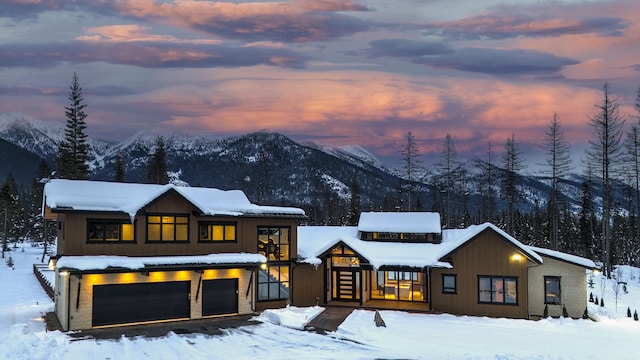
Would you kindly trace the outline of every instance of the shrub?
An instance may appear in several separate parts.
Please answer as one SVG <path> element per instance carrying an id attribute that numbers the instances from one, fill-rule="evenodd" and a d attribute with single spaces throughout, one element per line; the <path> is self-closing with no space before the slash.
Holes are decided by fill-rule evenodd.
<path id="1" fill-rule="evenodd" d="M 627 309 L 627 317 L 631 318 L 632 316 L 629 306 Z"/>
<path id="2" fill-rule="evenodd" d="M 562 315 L 563 317 L 568 318 L 569 316 L 565 305 L 563 303 Z"/>
<path id="3" fill-rule="evenodd" d="M 548 305 L 545 305 L 543 312 L 543 318 L 547 318 L 549 315 Z"/>

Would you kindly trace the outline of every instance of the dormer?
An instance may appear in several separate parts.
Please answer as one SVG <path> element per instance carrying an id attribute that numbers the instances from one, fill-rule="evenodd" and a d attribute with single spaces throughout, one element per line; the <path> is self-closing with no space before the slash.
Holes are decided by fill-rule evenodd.
<path id="1" fill-rule="evenodd" d="M 361 240 L 369 241 L 399 242 L 404 243 L 440 243 L 442 239 L 442 233 L 440 223 L 440 217 L 439 213 L 429 212 L 365 212 L 360 215 L 358 226 L 358 235 Z"/>

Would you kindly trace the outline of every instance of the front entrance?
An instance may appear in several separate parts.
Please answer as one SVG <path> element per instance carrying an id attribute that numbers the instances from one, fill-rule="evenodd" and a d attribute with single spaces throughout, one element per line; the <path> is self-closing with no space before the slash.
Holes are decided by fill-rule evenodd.
<path id="1" fill-rule="evenodd" d="M 360 276 L 361 272 L 359 270 L 347 269 L 332 269 L 332 284 L 333 282 L 332 300 L 337 301 L 356 301 L 360 300 Z"/>

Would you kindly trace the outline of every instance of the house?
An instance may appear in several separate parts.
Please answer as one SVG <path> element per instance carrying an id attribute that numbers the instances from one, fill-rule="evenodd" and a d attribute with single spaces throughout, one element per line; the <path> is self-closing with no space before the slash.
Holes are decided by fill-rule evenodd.
<path id="1" fill-rule="evenodd" d="M 441 230 L 439 214 L 426 212 L 394 213 L 362 212 L 358 225 L 341 227 L 297 226 L 306 217 L 303 210 L 291 207 L 261 206 L 251 203 L 243 192 L 193 187 L 55 179 L 44 184 L 43 215 L 58 222 L 57 254 L 52 257 L 56 271 L 54 295 L 56 315 L 64 331 L 150 322 L 199 319 L 210 317 L 252 313 L 289 304 L 304 306 L 335 303 L 376 308 L 430 311 L 493 317 L 532 318 L 541 316 L 546 305 L 550 315 L 560 315 L 564 305 L 572 317 L 581 316 L 586 304 L 586 271 L 596 268 L 592 261 L 558 252 L 526 246 L 490 223 L 457 230 Z"/>
<path id="2" fill-rule="evenodd" d="M 260 206 L 250 203 L 243 192 L 205 188 L 55 179 L 46 183 L 44 188 L 43 211 L 46 218 L 56 220 L 58 225 L 58 244 L 54 260 L 56 269 L 55 294 L 55 312 L 64 330 L 72 330 L 137 323 L 187 319 L 198 319 L 215 316 L 253 313 L 271 307 L 282 307 L 290 303 L 293 284 L 291 270 L 297 251 L 297 224 L 305 215 L 304 210 L 288 207 Z"/>
<path id="3" fill-rule="evenodd" d="M 580 317 L 586 307 L 586 271 L 596 267 L 592 261 L 562 253 L 526 246 L 492 224 L 488 223 L 458 230 L 441 230 L 439 213 L 414 212 L 410 213 L 362 213 L 358 225 L 351 227 L 298 227 L 298 258 L 293 273 L 295 278 L 306 278 L 305 286 L 293 288 L 294 303 L 301 305 L 338 302 L 374 308 L 425 310 L 479 316 L 526 318 L 540 316 L 546 303 L 554 300 L 552 316 L 566 304 L 571 316 Z"/>

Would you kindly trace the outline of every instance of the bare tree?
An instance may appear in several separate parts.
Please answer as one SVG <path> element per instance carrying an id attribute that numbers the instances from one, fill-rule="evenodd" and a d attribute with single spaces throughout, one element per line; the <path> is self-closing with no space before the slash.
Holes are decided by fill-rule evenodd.
<path id="1" fill-rule="evenodd" d="M 412 202 L 412 198 L 414 191 L 415 182 L 417 179 L 417 175 L 421 162 L 419 159 L 420 153 L 414 137 L 410 130 L 407 134 L 407 141 L 401 151 L 403 163 L 403 169 L 405 172 L 405 186 L 400 187 L 405 190 L 407 197 L 407 205 L 406 207 L 407 211 L 412 211 L 413 207 Z"/>
<path id="2" fill-rule="evenodd" d="M 447 203 L 445 207 L 446 211 L 443 217 L 444 223 L 447 228 L 451 228 L 451 222 L 453 217 L 452 210 L 452 197 L 455 196 L 456 186 L 459 177 L 460 167 L 460 163 L 458 160 L 454 142 L 450 134 L 447 134 L 444 140 L 441 153 L 441 159 L 437 166 L 439 170 L 440 182 L 440 191 L 445 194 Z"/>
<path id="3" fill-rule="evenodd" d="M 518 185 L 520 178 L 519 172 L 524 168 L 524 160 L 522 152 L 518 150 L 514 133 L 512 136 L 506 140 L 505 147 L 505 151 L 503 159 L 503 163 L 504 171 L 502 181 L 502 195 L 506 202 L 507 207 L 505 223 L 507 232 L 514 233 L 515 229 L 515 225 L 514 221 L 516 213 L 518 192 Z"/>
<path id="4" fill-rule="evenodd" d="M 612 198 L 612 181 L 619 162 L 622 158 L 622 131 L 624 124 L 624 117 L 619 113 L 616 99 L 612 98 L 610 91 L 609 84 L 605 83 L 603 87 L 603 96 L 601 104 L 596 104 L 597 112 L 594 116 L 590 118 L 590 123 L 593 129 L 593 138 L 590 142 L 591 148 L 588 154 L 589 161 L 596 164 L 601 173 L 602 197 L 602 257 L 604 272 L 607 277 L 611 278 L 612 265 L 611 242 Z"/>
<path id="5" fill-rule="evenodd" d="M 549 214 L 551 225 L 550 243 L 552 250 L 558 250 L 559 224 L 560 219 L 559 188 L 559 180 L 570 171 L 571 167 L 570 146 L 567 142 L 561 127 L 558 114 L 554 113 L 553 118 L 544 137 L 544 149 L 546 154 L 545 158 L 547 168 L 543 172 L 549 174 L 551 182 L 551 189 L 549 197 Z"/>
<path id="6" fill-rule="evenodd" d="M 493 221 L 495 209 L 496 209 L 494 188 L 496 179 L 496 166 L 494 163 L 494 155 L 491 142 L 487 142 L 487 152 L 485 160 L 479 159 L 475 159 L 476 166 L 480 171 L 480 185 L 479 185 L 482 202 L 480 210 L 479 218 L 481 222 L 488 221 Z"/>

